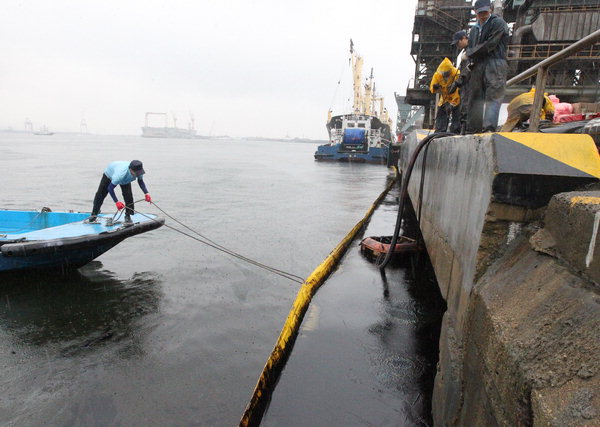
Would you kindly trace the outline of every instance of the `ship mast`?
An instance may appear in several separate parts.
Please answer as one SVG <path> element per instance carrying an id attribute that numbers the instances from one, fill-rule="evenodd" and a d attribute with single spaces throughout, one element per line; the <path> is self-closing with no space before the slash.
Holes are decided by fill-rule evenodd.
<path id="1" fill-rule="evenodd" d="M 350 42 L 351 64 L 353 72 L 353 86 L 354 92 L 353 111 L 356 115 L 361 113 L 362 96 L 362 88 L 361 84 L 363 59 L 354 52 L 352 39 Z"/>
<path id="2" fill-rule="evenodd" d="M 373 91 L 373 68 L 371 68 L 371 72 L 366 84 L 365 85 L 365 96 L 363 104 L 363 114 L 372 115 Z"/>
<path id="3" fill-rule="evenodd" d="M 372 89 L 372 97 L 371 108 L 372 114 L 378 117 L 378 113 L 377 111 L 376 104 L 377 102 L 380 98 L 377 97 L 376 86 L 375 82 L 373 82 Z"/>

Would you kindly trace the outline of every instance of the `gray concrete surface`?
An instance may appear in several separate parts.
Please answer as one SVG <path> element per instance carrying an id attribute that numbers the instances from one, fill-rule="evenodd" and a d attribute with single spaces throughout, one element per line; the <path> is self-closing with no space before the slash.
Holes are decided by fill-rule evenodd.
<path id="1" fill-rule="evenodd" d="M 552 247 L 552 232 L 545 230 L 530 242 L 521 242 L 529 224 L 539 224 L 548 204 L 555 194 L 576 189 L 598 180 L 588 173 L 600 163 L 592 140 L 584 136 L 568 136 L 578 160 L 574 163 L 561 135 L 531 136 L 517 135 L 513 138 L 534 139 L 529 145 L 511 140 L 511 134 L 487 134 L 441 138 L 434 141 L 418 160 L 409 185 L 409 196 L 421 219 L 421 228 L 440 288 L 448 307 L 443 319 L 440 340 L 440 352 L 433 397 L 433 420 L 437 425 L 593 425 L 599 410 L 594 369 L 567 361 L 584 359 L 593 365 L 599 360 L 581 358 L 580 351 L 592 352 L 596 351 L 598 318 L 596 288 L 580 272 L 593 278 L 594 260 L 585 271 L 581 266 L 581 255 L 589 250 L 591 231 L 598 222 L 593 213 L 582 228 L 568 227 L 558 213 L 548 216 L 549 229 L 569 236 L 571 243 L 564 239 L 565 246 Z M 419 142 L 414 133 L 401 150 L 400 169 L 404 172 L 410 156 Z M 586 312 L 583 319 L 566 317 L 563 324 L 558 324 L 561 305 Z M 558 196 L 553 202 L 564 216 L 565 202 Z M 566 255 L 577 241 L 580 248 L 572 260 Z M 544 274 L 538 273 L 537 267 L 542 259 L 549 265 Z M 577 224 L 578 211 L 572 211 L 569 218 Z M 509 315 L 519 323 L 509 322 L 515 328 L 505 326 Z M 544 254 L 532 250 L 532 244 L 539 250 L 546 247 Z M 510 251 L 518 248 L 522 251 L 512 257 Z M 520 263 L 513 276 L 510 272 L 516 263 Z M 563 333 L 576 338 L 562 340 Z M 544 152 L 550 145 L 560 149 Z M 562 162 L 561 155 L 569 156 L 569 161 Z M 567 264 L 576 259 L 579 263 Z"/>
<path id="2" fill-rule="evenodd" d="M 463 406 L 458 424 L 467 426 L 485 419 L 486 425 L 521 425 L 588 426 L 600 424 L 600 377 L 598 371 L 600 364 L 600 300 L 599 289 L 569 265 L 543 253 L 537 252 L 530 246 L 528 228 L 486 272 L 474 288 L 468 335 L 465 341 Z"/>
<path id="3" fill-rule="evenodd" d="M 583 274 L 595 282 L 600 283 L 600 238 L 598 240 L 600 216 L 600 191 L 591 191 L 563 193 L 556 196 L 551 200 L 545 218 L 545 229 L 548 233 L 551 241 L 546 243 L 551 254 L 563 259 Z"/>

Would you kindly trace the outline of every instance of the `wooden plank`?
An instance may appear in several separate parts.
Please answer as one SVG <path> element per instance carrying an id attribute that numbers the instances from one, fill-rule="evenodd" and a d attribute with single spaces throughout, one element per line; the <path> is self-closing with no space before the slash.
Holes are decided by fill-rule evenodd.
<path id="1" fill-rule="evenodd" d="M 547 68 L 541 67 L 537 71 L 536 85 L 535 83 L 536 90 L 534 98 L 534 102 L 532 108 L 529 121 L 530 121 L 529 132 L 537 132 L 539 128 L 540 118 L 540 112 L 542 108 L 544 101 L 544 93 L 547 77 Z"/>

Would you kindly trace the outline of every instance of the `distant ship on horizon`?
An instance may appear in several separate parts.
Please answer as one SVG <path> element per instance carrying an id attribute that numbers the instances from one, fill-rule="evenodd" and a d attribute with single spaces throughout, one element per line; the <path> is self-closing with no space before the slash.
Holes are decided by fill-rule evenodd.
<path id="1" fill-rule="evenodd" d="M 168 127 L 168 117 L 166 113 L 145 112 L 145 126 L 142 127 L 142 137 L 159 138 L 177 138 L 190 139 L 196 137 L 196 131 L 194 125 L 194 119 L 192 116 L 188 125 L 188 129 L 178 128 L 176 124 L 176 117 L 173 115 L 173 127 Z M 165 121 L 165 125 L 162 127 L 149 126 L 148 119 L 151 115 L 164 116 Z"/>
<path id="2" fill-rule="evenodd" d="M 49 136 L 54 135 L 54 132 L 49 131 L 46 125 L 42 125 L 44 126 L 41 126 L 39 131 L 36 131 L 32 133 L 35 135 L 40 135 Z"/>

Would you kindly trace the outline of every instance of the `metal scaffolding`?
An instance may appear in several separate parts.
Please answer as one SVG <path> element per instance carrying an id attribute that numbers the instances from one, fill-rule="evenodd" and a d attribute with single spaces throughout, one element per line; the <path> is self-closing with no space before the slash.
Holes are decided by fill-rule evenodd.
<path id="1" fill-rule="evenodd" d="M 511 31 L 508 53 L 509 78 L 517 75 L 590 34 L 600 28 L 600 0 L 495 0 L 495 14 L 501 15 L 508 24 Z M 406 96 L 402 101 L 408 104 L 423 106 L 425 110 L 424 127 L 432 127 L 435 96 L 429 92 L 428 87 L 434 72 L 445 56 L 453 60 L 458 53 L 450 44 L 454 31 L 468 30 L 475 20 L 471 0 L 419 0 L 415 15 L 411 51 L 415 66 L 414 78 L 406 91 Z M 555 65 L 548 72 L 545 91 L 555 94 L 564 102 L 600 102 L 600 43 L 596 43 Z M 528 91 L 535 83 L 534 78 L 529 78 L 507 89 L 505 101 L 509 101 L 516 94 Z"/>
<path id="2" fill-rule="evenodd" d="M 404 96 L 400 96 L 395 92 L 395 96 L 398 107 L 398 112 L 396 126 L 396 134 L 399 140 L 403 139 L 405 135 L 417 127 L 422 127 L 422 123 L 424 112 L 424 107 L 407 104 Z"/>
<path id="3" fill-rule="evenodd" d="M 429 83 L 436 69 L 445 56 L 452 59 L 458 53 L 450 44 L 453 34 L 462 29 L 466 29 L 471 18 L 471 0 L 418 0 L 413 29 L 411 52 L 415 65 L 415 74 L 412 86 L 407 87 L 404 102 L 409 104 L 423 106 L 424 110 L 423 126 L 427 127 L 432 124 L 435 98 L 429 91 Z"/>
<path id="4" fill-rule="evenodd" d="M 600 0 L 504 0 L 503 17 L 513 28 L 508 53 L 508 58 L 510 69 L 509 78 L 519 74 L 547 58 L 567 48 L 600 28 Z M 600 58 L 600 44 L 596 43 L 555 65 L 549 70 L 546 83 L 546 92 L 556 94 L 563 102 L 596 102 L 599 96 L 600 68 L 597 63 Z M 534 77 L 523 81 L 507 90 L 507 98 L 529 90 L 535 83 Z"/>

